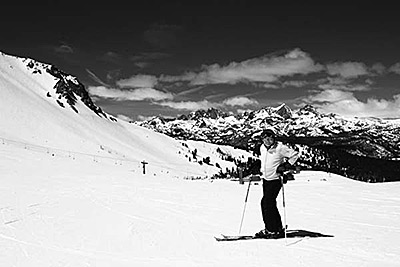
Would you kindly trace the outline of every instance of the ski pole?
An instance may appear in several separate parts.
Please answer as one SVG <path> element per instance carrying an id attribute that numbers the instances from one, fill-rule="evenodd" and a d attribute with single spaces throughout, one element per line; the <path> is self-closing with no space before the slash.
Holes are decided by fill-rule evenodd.
<path id="1" fill-rule="evenodd" d="M 250 187 L 251 183 L 251 179 L 249 180 L 249 184 L 248 186 L 245 200 L 244 207 L 241 220 L 239 231 L 239 236 L 241 233 L 241 231 L 244 218 L 246 208 L 249 192 Z"/>
<path id="2" fill-rule="evenodd" d="M 284 192 L 284 188 L 283 175 L 281 176 L 282 192 L 283 205 L 284 215 L 284 229 L 285 241 L 286 246 L 287 244 L 287 226 L 286 209 L 285 196 Z"/>

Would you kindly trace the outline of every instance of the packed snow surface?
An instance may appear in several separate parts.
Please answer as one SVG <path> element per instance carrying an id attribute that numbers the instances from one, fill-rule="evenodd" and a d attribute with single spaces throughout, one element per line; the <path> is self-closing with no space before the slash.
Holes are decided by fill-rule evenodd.
<path id="1" fill-rule="evenodd" d="M 360 266 L 399 266 L 400 246 L 400 196 L 400 183 L 367 184 L 328 173 L 303 171 L 285 185 L 286 212 L 289 229 L 298 229 L 316 232 L 334 237 L 302 238 L 224 242 L 217 242 L 213 237 L 222 234 L 238 234 L 248 183 L 241 185 L 238 181 L 220 180 L 186 180 L 161 175 L 143 174 L 139 165 L 95 161 L 88 158 L 76 159 L 54 156 L 44 153 L 0 143 L 0 266 L 98 266 L 266 266 Z M 252 182 L 250 190 L 241 234 L 253 234 L 263 227 L 259 204 L 262 194 L 261 185 Z M 278 204 L 283 218 L 281 193 L 278 198 Z"/>

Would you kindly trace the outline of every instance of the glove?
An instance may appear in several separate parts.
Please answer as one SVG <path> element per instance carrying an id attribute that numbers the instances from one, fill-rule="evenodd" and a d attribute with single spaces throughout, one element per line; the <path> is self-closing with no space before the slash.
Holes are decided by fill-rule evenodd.
<path id="1" fill-rule="evenodd" d="M 260 175 L 251 175 L 250 177 L 249 175 L 249 180 L 252 181 L 261 181 L 261 179 Z"/>
<path id="2" fill-rule="evenodd" d="M 278 166 L 276 171 L 278 175 L 280 175 L 284 184 L 286 184 L 288 180 L 294 180 L 294 178 L 293 174 L 295 171 L 295 167 L 289 163 L 288 162 L 284 162 Z"/>
<path id="3" fill-rule="evenodd" d="M 285 172 L 282 176 L 282 180 L 284 184 L 286 184 L 288 180 L 294 180 L 294 176 L 291 171 L 287 171 L 289 172 Z"/>
<path id="4" fill-rule="evenodd" d="M 293 172 L 295 171 L 295 167 L 289 163 L 288 162 L 284 162 L 282 163 L 278 166 L 276 172 L 278 173 L 276 174 L 282 175 L 287 172 Z"/>

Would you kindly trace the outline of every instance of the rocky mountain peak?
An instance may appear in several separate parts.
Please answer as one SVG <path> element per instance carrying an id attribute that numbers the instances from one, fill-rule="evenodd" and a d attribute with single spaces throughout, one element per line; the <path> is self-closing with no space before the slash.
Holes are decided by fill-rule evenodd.
<path id="1" fill-rule="evenodd" d="M 206 110 L 201 109 L 190 113 L 187 118 L 193 120 L 198 120 L 204 118 L 219 119 L 217 118 L 229 116 L 228 115 L 228 114 L 218 109 L 214 108 L 210 108 Z"/>
<path id="2" fill-rule="evenodd" d="M 317 109 L 313 106 L 309 104 L 306 105 L 297 111 L 297 114 L 300 115 L 309 115 L 320 116 L 321 114 L 321 113 L 317 111 Z"/>
<path id="3" fill-rule="evenodd" d="M 66 73 L 59 69 L 53 65 L 39 62 L 33 59 L 27 58 L 21 58 L 15 57 L 23 62 L 32 75 L 43 75 L 48 74 L 56 78 L 56 82 L 52 89 L 56 92 L 52 93 L 49 87 L 49 92 L 47 93 L 47 97 L 51 97 L 52 94 L 56 94 L 56 101 L 61 107 L 65 108 L 65 107 L 61 100 L 64 99 L 73 110 L 77 113 L 79 113 L 76 107 L 76 103 L 79 98 L 87 107 L 98 115 L 108 119 L 107 113 L 106 115 L 101 108 L 95 105 L 85 87 L 75 76 Z M 116 120 L 112 117 L 108 117 L 112 120 Z"/>
<path id="4" fill-rule="evenodd" d="M 282 105 L 276 108 L 275 109 L 275 113 L 279 115 L 283 118 L 286 119 L 291 118 L 293 114 L 291 113 L 293 113 L 290 107 L 289 108 L 286 104 L 282 104 Z"/>

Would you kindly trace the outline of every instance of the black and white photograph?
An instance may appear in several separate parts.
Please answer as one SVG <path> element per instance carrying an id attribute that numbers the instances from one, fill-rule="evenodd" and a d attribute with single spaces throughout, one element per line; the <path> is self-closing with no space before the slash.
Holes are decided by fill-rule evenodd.
<path id="1" fill-rule="evenodd" d="M 400 266 L 400 18 L 397 7 L 382 3 L 323 1 L 316 3 L 276 1 L 130 1 L 6 1 L 0 7 L 0 267 L 146 267 L 321 266 Z"/>

